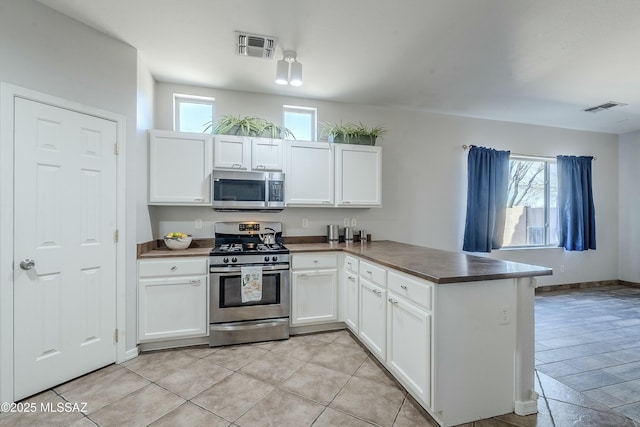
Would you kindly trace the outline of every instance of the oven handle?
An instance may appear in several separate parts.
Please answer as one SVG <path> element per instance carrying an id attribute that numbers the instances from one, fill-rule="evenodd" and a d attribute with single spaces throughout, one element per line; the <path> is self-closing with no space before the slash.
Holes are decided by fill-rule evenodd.
<path id="1" fill-rule="evenodd" d="M 225 273 L 240 272 L 242 267 L 236 266 L 216 267 L 212 266 L 210 269 L 210 273 Z M 263 271 L 272 271 L 285 270 L 289 270 L 289 264 L 279 264 L 277 265 L 265 265 L 261 266 Z M 245 266 L 252 266 L 252 264 L 248 264 Z"/>

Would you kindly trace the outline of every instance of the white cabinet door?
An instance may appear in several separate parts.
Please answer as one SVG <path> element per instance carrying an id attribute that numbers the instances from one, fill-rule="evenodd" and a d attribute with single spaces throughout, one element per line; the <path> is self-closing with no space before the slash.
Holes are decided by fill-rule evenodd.
<path id="1" fill-rule="evenodd" d="M 227 135 L 216 135 L 214 139 L 214 168 L 219 169 L 248 170 L 251 165 L 251 139 L 246 137 Z"/>
<path id="2" fill-rule="evenodd" d="M 286 182 L 286 206 L 307 206 L 311 205 L 332 206 L 334 202 L 334 167 L 332 146 L 328 143 L 315 142 L 311 143 L 303 143 L 287 141 L 286 152 Z"/>
<path id="3" fill-rule="evenodd" d="M 274 139 L 262 138 L 254 138 L 251 142 L 251 169 L 259 171 L 283 171 L 283 141 Z"/>
<path id="4" fill-rule="evenodd" d="M 208 332 L 207 305 L 208 275 L 200 276 L 169 277 L 159 278 L 140 278 L 139 283 L 138 316 L 138 342 L 187 337 L 206 336 Z"/>
<path id="5" fill-rule="evenodd" d="M 359 280 L 357 274 L 348 271 L 345 273 L 344 290 L 343 296 L 344 298 L 344 321 L 349 328 L 357 335 L 358 333 L 359 315 L 359 311 L 358 307 L 359 303 Z"/>
<path id="6" fill-rule="evenodd" d="M 359 326 L 360 326 L 359 336 L 364 344 L 384 363 L 385 358 L 386 338 L 386 290 L 369 282 L 360 276 L 360 302 L 359 306 L 360 310 Z"/>
<path id="7" fill-rule="evenodd" d="M 346 207 L 364 207 L 381 206 L 381 158 L 382 152 L 381 147 L 340 144 L 336 144 L 335 150 L 336 166 L 336 205 Z"/>
<path id="8" fill-rule="evenodd" d="M 403 385 L 415 393 L 416 397 L 423 403 L 431 407 L 431 382 L 430 378 L 431 362 L 431 314 L 425 310 L 403 299 L 392 292 L 389 291 L 387 305 L 387 365 L 389 369 Z"/>
<path id="9" fill-rule="evenodd" d="M 211 205 L 211 181 L 212 159 L 211 147 L 212 143 L 211 135 L 152 130 L 149 134 L 149 198 L 148 203 L 152 205 Z"/>
<path id="10" fill-rule="evenodd" d="M 294 271 L 291 273 L 292 281 L 291 293 L 292 303 L 292 308 L 291 325 L 297 325 L 312 324 L 336 321 L 338 317 L 337 302 L 337 269 L 331 269 L 329 270 L 301 271 Z"/>

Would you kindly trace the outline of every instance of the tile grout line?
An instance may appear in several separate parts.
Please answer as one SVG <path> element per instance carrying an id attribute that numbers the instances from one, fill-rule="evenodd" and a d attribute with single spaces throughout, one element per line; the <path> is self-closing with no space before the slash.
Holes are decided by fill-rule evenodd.
<path id="1" fill-rule="evenodd" d="M 553 426 L 556 427 L 556 424 L 550 407 L 548 402 L 547 397 L 544 391 L 544 388 L 540 379 L 537 369 L 535 369 L 534 372 L 541 390 L 544 401 L 550 416 L 551 420 Z"/>

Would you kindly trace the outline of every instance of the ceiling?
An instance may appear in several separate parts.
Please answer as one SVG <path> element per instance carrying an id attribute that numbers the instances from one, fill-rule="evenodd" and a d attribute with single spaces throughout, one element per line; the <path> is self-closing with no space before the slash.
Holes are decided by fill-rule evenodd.
<path id="1" fill-rule="evenodd" d="M 44 4 L 89 25 L 136 48 L 158 81 L 333 101 L 420 110 L 449 114 L 619 134 L 640 130 L 640 1 L 632 0 L 278 0 L 38 0 Z M 238 30 L 278 37 L 277 59 L 281 59 L 283 50 L 295 50 L 303 67 L 302 87 L 279 86 L 274 83 L 276 61 L 236 56 L 234 33 Z M 629 105 L 590 114 L 581 110 L 612 100 Z"/>

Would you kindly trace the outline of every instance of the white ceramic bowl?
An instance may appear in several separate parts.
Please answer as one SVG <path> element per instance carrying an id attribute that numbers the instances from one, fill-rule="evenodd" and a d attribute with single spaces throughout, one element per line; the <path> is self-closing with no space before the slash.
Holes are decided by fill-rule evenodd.
<path id="1" fill-rule="evenodd" d="M 192 241 L 192 236 L 188 235 L 187 237 L 177 238 L 164 238 L 165 245 L 172 250 L 182 250 L 188 248 Z"/>

